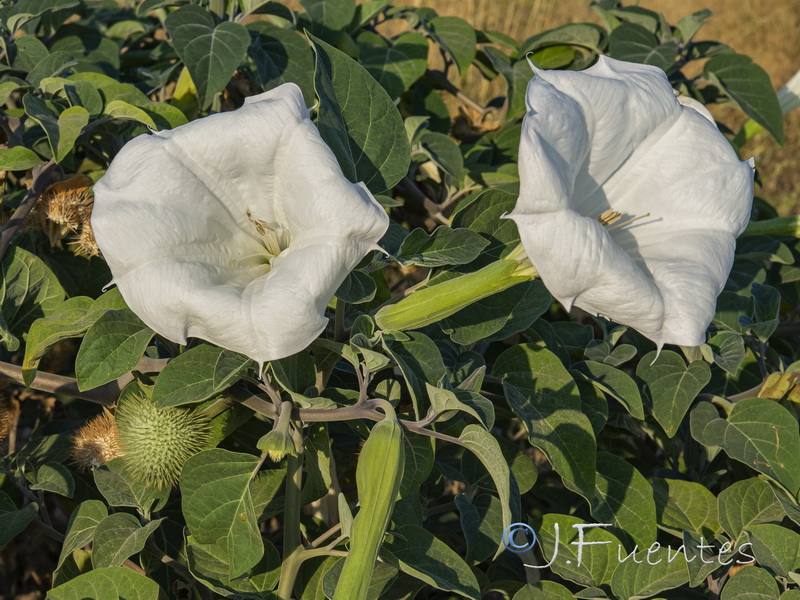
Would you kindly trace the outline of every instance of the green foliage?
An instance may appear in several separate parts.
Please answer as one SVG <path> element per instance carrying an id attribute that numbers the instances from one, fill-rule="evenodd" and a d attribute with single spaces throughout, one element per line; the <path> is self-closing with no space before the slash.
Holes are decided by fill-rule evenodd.
<path id="1" fill-rule="evenodd" d="M 518 153 L 531 68 L 584 70 L 603 55 L 662 68 L 676 91 L 703 103 L 732 105 L 782 142 L 784 121 L 765 70 L 724 44 L 703 39 L 704 9 L 670 24 L 660 13 L 612 0 L 591 3 L 602 24 L 572 23 L 519 40 L 475 28 L 465 19 L 383 1 L 156 0 L 83 2 L 76 0 L 0 0 L 0 161 L 3 215 L 0 300 L 0 378 L 40 390 L 0 399 L 0 548 L 9 553 L 28 543 L 41 545 L 43 593 L 55 600 L 149 599 L 170 597 L 298 600 L 439 598 L 582 599 L 677 598 L 796 598 L 800 593 L 800 373 L 798 240 L 790 232 L 739 237 L 734 265 L 703 346 L 658 348 L 634 331 L 579 312 L 566 313 L 520 259 L 518 227 L 509 218 L 519 191 Z M 117 290 L 100 291 L 112 278 L 102 258 L 81 255 L 83 221 L 65 225 L 46 215 L 47 186 L 79 174 L 97 182 L 125 142 L 241 106 L 245 99 L 288 82 L 300 87 L 311 118 L 350 181 L 364 184 L 393 220 L 383 240 L 341 282 L 326 312 L 331 324 L 308 349 L 260 366 L 245 356 L 192 337 L 184 347 L 158 335 L 130 310 Z M 85 474 L 69 460 L 76 430 L 96 414 L 90 403 L 106 404 L 116 416 L 115 458 Z M 505 550 L 502 532 L 515 523 L 531 524 L 537 543 L 520 554 Z M 460 88 L 463 76 L 498 82 L 503 95 L 489 99 Z M 753 218 L 770 217 L 766 202 L 758 201 Z M 28 216 L 29 196 L 41 197 Z"/>

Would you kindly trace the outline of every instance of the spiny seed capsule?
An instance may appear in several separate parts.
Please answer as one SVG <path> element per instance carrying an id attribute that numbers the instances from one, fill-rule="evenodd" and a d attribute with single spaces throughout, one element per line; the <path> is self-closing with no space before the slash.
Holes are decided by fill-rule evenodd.
<path id="1" fill-rule="evenodd" d="M 175 484 L 185 463 L 189 458 L 203 449 L 209 438 L 209 422 L 205 416 L 187 409 L 173 408 L 158 408 L 144 395 L 132 395 L 121 402 L 116 412 L 116 417 L 121 449 L 125 452 L 121 459 L 132 478 L 149 486 L 162 489 Z"/>
<path id="2" fill-rule="evenodd" d="M 9 433 L 18 409 L 15 401 L 8 397 L 4 393 L 0 393 L 0 440 L 3 440 Z"/>
<path id="3" fill-rule="evenodd" d="M 87 470 L 101 466 L 107 462 L 122 455 L 122 451 L 119 444 L 119 438 L 114 415 L 105 408 L 103 413 L 93 418 L 81 427 L 72 437 L 72 446 L 71 455 L 73 463 L 83 470 Z"/>

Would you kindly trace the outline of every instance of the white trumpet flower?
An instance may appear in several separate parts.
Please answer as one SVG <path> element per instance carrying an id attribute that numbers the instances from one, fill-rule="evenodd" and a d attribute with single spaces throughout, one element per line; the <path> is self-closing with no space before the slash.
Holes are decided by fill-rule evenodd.
<path id="1" fill-rule="evenodd" d="M 247 100 L 241 109 L 205 117 L 173 130 L 141 135 L 125 145 L 94 189 L 95 202 L 91 221 L 97 242 L 128 305 L 152 330 L 181 345 L 194 336 L 249 356 L 260 364 L 296 353 L 313 341 L 326 327 L 325 309 L 340 284 L 369 250 L 374 249 L 389 225 L 389 218 L 364 185 L 349 182 L 310 118 L 298 86 L 288 83 Z"/>
<path id="2" fill-rule="evenodd" d="M 735 240 L 748 223 L 753 195 L 753 163 L 740 161 L 727 139 L 718 131 L 708 111 L 697 102 L 677 99 L 663 71 L 655 67 L 619 61 L 601 56 L 594 66 L 582 72 L 536 70 L 527 92 L 528 112 L 524 120 L 519 156 L 520 196 L 510 218 L 516 222 L 525 251 L 548 289 L 568 309 L 575 306 L 638 330 L 661 347 L 665 343 L 693 346 L 702 344 L 719 295 L 732 268 Z"/>

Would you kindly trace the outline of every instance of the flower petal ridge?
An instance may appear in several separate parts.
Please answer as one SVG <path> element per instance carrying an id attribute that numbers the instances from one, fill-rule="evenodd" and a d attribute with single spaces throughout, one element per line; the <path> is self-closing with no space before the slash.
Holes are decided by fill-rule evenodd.
<path id="1" fill-rule="evenodd" d="M 124 146 L 96 186 L 92 222 L 97 242 L 128 305 L 153 330 L 168 339 L 184 345 L 189 337 L 197 337 L 246 355 L 261 364 L 291 355 L 307 347 L 326 327 L 325 308 L 350 271 L 375 246 L 388 227 L 388 216 L 364 185 L 349 182 L 311 120 L 298 86 L 288 83 L 249 99 L 238 110 L 211 115 L 171 130 L 141 135 Z"/>
<path id="2" fill-rule="evenodd" d="M 689 101 L 676 99 L 665 73 L 656 67 L 619 61 L 602 56 L 594 66 L 582 72 L 536 70 L 527 92 L 527 107 L 520 144 L 520 197 L 510 217 L 516 222 L 525 251 L 548 289 L 568 310 L 574 305 L 637 330 L 661 346 L 665 343 L 693 346 L 702 344 L 733 262 L 735 239 L 749 222 L 753 193 L 753 163 L 741 160 L 704 110 Z"/>

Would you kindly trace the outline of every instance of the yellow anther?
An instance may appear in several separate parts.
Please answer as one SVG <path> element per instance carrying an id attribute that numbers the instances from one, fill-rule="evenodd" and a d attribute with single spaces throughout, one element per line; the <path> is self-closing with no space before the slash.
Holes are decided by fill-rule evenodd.
<path id="1" fill-rule="evenodd" d="M 606 226 L 610 225 L 618 221 L 621 217 L 622 213 L 611 209 L 607 209 L 597 219 L 601 225 Z"/>

